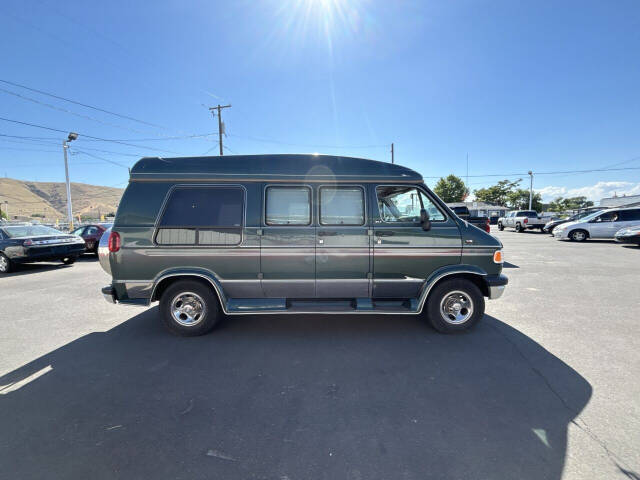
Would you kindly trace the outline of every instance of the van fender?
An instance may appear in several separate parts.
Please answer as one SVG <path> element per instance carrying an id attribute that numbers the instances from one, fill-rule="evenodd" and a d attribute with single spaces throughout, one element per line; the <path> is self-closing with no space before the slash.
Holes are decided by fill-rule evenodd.
<path id="1" fill-rule="evenodd" d="M 464 274 L 476 275 L 481 278 L 487 275 L 487 272 L 478 266 L 466 264 L 460 264 L 456 265 L 450 265 L 439 268 L 430 275 L 424 283 L 419 297 L 417 313 L 421 313 L 430 292 L 437 282 L 446 277 Z"/>
<path id="2" fill-rule="evenodd" d="M 209 282 L 217 294 L 222 310 L 226 315 L 226 306 L 227 300 L 220 282 L 216 274 L 213 272 L 207 269 L 195 267 L 189 267 L 187 268 L 173 268 L 167 269 L 159 273 L 155 278 L 153 282 L 152 292 L 150 297 L 151 301 L 156 300 L 156 291 L 159 285 L 166 279 L 174 277 L 196 277 L 201 278 Z"/>

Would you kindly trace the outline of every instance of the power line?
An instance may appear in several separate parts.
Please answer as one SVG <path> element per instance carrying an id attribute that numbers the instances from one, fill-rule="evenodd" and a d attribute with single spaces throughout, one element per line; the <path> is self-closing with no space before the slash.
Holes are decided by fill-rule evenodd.
<path id="1" fill-rule="evenodd" d="M 87 138 L 97 140 L 116 143 L 132 147 L 170 153 L 179 154 L 178 152 L 168 150 L 164 149 L 159 149 L 151 147 L 145 146 L 136 145 L 123 142 L 117 140 L 107 139 L 102 138 L 78 133 L 80 135 Z M 25 122 L 0 117 L 0 120 L 22 125 L 34 127 L 66 134 L 68 134 L 69 130 L 63 130 Z"/>
<path id="2" fill-rule="evenodd" d="M 112 115 L 118 117 L 146 125 L 167 130 L 167 127 L 166 127 L 142 120 L 126 115 L 121 114 L 101 108 L 79 102 L 63 97 L 19 84 L 8 80 L 0 79 L 0 82 L 24 89 L 60 100 L 66 101 L 70 103 Z"/>
<path id="3" fill-rule="evenodd" d="M 115 161 L 110 160 L 91 153 L 85 152 L 81 150 L 75 149 L 75 152 L 78 153 L 89 156 L 90 157 L 115 165 L 119 166 L 128 170 L 129 168 L 128 166 Z"/>
<path id="4" fill-rule="evenodd" d="M 381 148 L 388 148 L 389 144 L 371 145 L 341 145 L 299 144 L 281 141 L 273 139 L 262 138 L 249 136 L 245 136 L 228 133 L 226 135 L 233 137 L 254 141 L 258 142 L 269 143 L 291 146 L 310 148 L 319 148 L 354 149 Z"/>

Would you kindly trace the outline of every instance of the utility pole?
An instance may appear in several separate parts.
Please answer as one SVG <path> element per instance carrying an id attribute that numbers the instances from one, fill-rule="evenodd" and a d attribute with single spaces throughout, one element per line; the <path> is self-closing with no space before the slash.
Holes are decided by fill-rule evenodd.
<path id="1" fill-rule="evenodd" d="M 68 163 L 68 156 L 67 151 L 69 147 L 68 142 L 78 139 L 78 133 L 70 132 L 67 139 L 63 141 L 63 147 L 66 182 L 67 206 L 67 213 L 69 224 L 69 228 L 73 230 L 73 219 L 72 212 L 71 193 L 69 176 Z"/>
<path id="2" fill-rule="evenodd" d="M 466 157 L 466 179 L 467 189 L 469 186 L 469 156 L 467 152 Z"/>
<path id="3" fill-rule="evenodd" d="M 532 208 L 532 193 L 533 177 L 533 173 L 531 170 L 527 172 L 530 176 L 530 186 L 529 205 L 529 210 L 533 209 Z"/>
<path id="4" fill-rule="evenodd" d="M 222 136 L 224 132 L 224 124 L 221 117 L 221 110 L 225 108 L 229 108 L 232 106 L 231 104 L 222 106 L 218 104 L 216 107 L 210 107 L 209 109 L 215 117 L 216 113 L 213 111 L 217 110 L 218 122 L 219 146 L 220 156 L 223 156 L 223 145 Z"/>
<path id="5" fill-rule="evenodd" d="M 391 146 L 391 163 L 394 164 L 394 144 L 392 141 Z"/>

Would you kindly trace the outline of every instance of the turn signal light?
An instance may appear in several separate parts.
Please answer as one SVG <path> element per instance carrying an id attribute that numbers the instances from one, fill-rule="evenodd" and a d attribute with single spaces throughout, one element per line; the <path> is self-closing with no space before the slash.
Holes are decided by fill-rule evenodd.
<path id="1" fill-rule="evenodd" d="M 498 250 L 494 252 L 493 259 L 494 263 L 501 264 L 504 262 L 502 250 Z"/>
<path id="2" fill-rule="evenodd" d="M 112 231 L 109 236 L 108 241 L 108 248 L 109 252 L 117 252 L 120 250 L 121 246 L 121 238 L 118 232 L 116 232 Z"/>

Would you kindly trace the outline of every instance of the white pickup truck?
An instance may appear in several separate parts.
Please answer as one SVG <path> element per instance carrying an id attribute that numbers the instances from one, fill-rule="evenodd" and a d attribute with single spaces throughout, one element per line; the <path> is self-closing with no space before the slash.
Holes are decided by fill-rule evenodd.
<path id="1" fill-rule="evenodd" d="M 541 217 L 536 211 L 528 210 L 520 210 L 508 212 L 506 216 L 498 218 L 498 229 L 501 231 L 508 227 L 510 228 L 514 228 L 516 232 L 522 232 L 527 229 L 534 229 L 538 228 L 542 231 L 546 223 L 550 219 Z"/>

